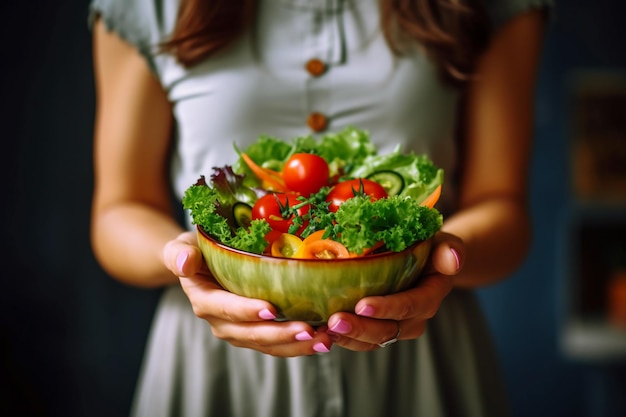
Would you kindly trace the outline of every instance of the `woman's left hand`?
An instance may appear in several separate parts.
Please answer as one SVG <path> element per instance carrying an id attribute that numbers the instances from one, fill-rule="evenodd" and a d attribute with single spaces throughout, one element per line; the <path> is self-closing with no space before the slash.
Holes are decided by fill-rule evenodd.
<path id="1" fill-rule="evenodd" d="M 351 350 L 364 351 L 378 349 L 387 341 L 415 339 L 422 335 L 425 330 L 427 321 L 435 316 L 442 302 L 452 289 L 453 278 L 462 268 L 464 256 L 464 244 L 458 237 L 444 232 L 438 232 L 433 239 L 433 245 L 429 262 L 417 285 L 405 291 L 391 295 L 367 297 L 360 300 L 355 307 L 355 313 L 342 312 L 333 314 L 329 319 L 327 331 L 331 336 L 335 344 Z"/>

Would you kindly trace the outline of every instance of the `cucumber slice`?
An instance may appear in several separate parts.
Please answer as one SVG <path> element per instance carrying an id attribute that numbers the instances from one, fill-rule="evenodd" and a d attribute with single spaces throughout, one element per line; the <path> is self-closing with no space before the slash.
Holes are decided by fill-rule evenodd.
<path id="1" fill-rule="evenodd" d="M 380 184 L 385 190 L 389 196 L 397 195 L 401 192 L 404 187 L 404 180 L 402 176 L 396 172 L 391 170 L 380 170 L 382 171 L 377 171 L 369 175 L 367 178 L 376 182 Z"/>
<path id="2" fill-rule="evenodd" d="M 248 228 L 250 225 L 252 218 L 252 213 L 251 215 L 252 208 L 247 204 L 242 202 L 238 202 L 233 205 L 232 211 L 233 217 L 237 226 Z"/>

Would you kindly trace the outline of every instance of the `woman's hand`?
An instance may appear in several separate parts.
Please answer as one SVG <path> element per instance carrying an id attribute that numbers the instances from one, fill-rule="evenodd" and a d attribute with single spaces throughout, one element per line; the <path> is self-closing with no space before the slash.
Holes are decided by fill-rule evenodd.
<path id="1" fill-rule="evenodd" d="M 265 301 L 238 296 L 223 289 L 211 275 L 203 260 L 201 252 L 198 246 L 195 232 L 185 232 L 166 244 L 163 251 L 163 261 L 167 268 L 179 277 L 183 289 L 190 301 L 195 314 L 208 322 L 215 337 L 225 340 L 235 346 L 253 349 L 273 356 L 289 357 L 328 352 L 332 344 L 330 336 L 324 332 L 317 331 L 305 322 L 275 322 L 276 312 L 273 306 Z"/>
<path id="2" fill-rule="evenodd" d="M 365 297 L 357 303 L 354 314 L 342 312 L 334 314 L 329 318 L 327 331 L 335 343 L 350 350 L 362 351 L 378 349 L 380 345 L 397 337 L 400 340 L 415 339 L 424 333 L 427 321 L 435 315 L 444 299 L 452 289 L 454 276 L 462 269 L 464 250 L 463 242 L 457 237 L 440 231 L 434 238 L 430 259 L 423 274 L 415 287 L 403 292 L 386 296 Z"/>

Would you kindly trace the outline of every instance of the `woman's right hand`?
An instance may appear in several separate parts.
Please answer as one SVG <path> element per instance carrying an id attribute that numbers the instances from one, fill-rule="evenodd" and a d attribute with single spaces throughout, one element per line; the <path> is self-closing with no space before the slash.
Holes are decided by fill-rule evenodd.
<path id="1" fill-rule="evenodd" d="M 166 267 L 173 273 L 179 277 L 181 285 L 191 304 L 195 315 L 208 322 L 215 337 L 226 341 L 235 346 L 253 349 L 274 356 L 289 357 L 328 352 L 332 344 L 330 337 L 325 331 L 316 332 L 314 328 L 304 322 L 292 321 L 279 322 L 274 320 L 276 316 L 276 308 L 266 301 L 238 296 L 223 289 L 212 276 L 205 263 L 197 243 L 196 233 L 191 231 L 183 233 L 166 244 L 163 251 L 163 260 Z"/>

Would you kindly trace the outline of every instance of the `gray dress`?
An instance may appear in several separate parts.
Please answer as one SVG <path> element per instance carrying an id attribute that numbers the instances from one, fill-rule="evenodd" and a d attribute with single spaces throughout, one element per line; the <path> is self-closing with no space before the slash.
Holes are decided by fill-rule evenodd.
<path id="1" fill-rule="evenodd" d="M 352 126 L 367 130 L 383 154 L 399 144 L 404 149 L 428 154 L 445 169 L 448 180 L 454 176 L 456 153 L 453 137 L 458 93 L 438 81 L 433 65 L 418 51 L 399 57 L 391 54 L 379 29 L 378 0 L 260 0 L 256 27 L 230 48 L 188 70 L 182 67 L 170 56 L 157 53 L 155 46 L 171 32 L 176 18 L 178 0 L 93 0 L 91 16 L 101 15 L 107 26 L 139 49 L 161 82 L 172 103 L 176 119 L 176 140 L 172 163 L 172 182 L 178 196 L 201 175 L 210 175 L 212 168 L 235 160 L 234 143 L 243 148 L 263 133 L 284 139 L 311 133 L 306 120 L 313 111 L 327 116 L 329 132 Z M 283 359 L 232 346 L 213 337 L 208 324 L 195 316 L 179 285 L 166 289 L 155 316 L 132 411 L 133 416 L 243 416 L 293 417 L 308 416 L 508 416 L 506 393 L 499 375 L 497 356 L 475 295 L 470 291 L 455 290 L 448 297 L 422 337 L 368 353 L 354 352 L 334 346 L 329 354 Z M 496 26 L 528 8 L 542 6 L 550 0 L 499 0 L 489 7 Z M 319 77 L 305 71 L 305 63 L 314 57 L 323 61 L 328 69 Z M 446 211 L 454 206 L 454 185 L 447 180 L 443 204 Z"/>

